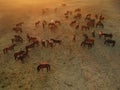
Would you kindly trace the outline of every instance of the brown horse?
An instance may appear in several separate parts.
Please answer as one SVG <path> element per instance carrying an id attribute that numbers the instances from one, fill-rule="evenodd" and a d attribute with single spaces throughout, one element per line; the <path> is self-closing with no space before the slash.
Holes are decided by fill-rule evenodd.
<path id="1" fill-rule="evenodd" d="M 18 59 L 16 60 L 20 60 L 23 64 L 24 63 L 24 59 L 27 57 L 29 57 L 27 48 L 25 52 L 24 50 L 23 53 L 19 54 L 16 58 Z"/>
<path id="2" fill-rule="evenodd" d="M 50 64 L 45 63 L 47 64 L 42 63 L 44 64 L 39 64 L 37 67 L 37 69 L 38 73 L 41 69 L 46 68 L 47 69 L 47 73 L 50 69 Z"/>
<path id="3" fill-rule="evenodd" d="M 19 32 L 22 33 L 22 28 L 20 27 L 14 27 L 13 30 L 14 31 L 17 33 Z"/>
<path id="4" fill-rule="evenodd" d="M 14 35 L 14 37 L 15 38 L 11 39 L 12 43 L 17 42 L 21 42 L 22 43 L 23 42 L 23 38 L 22 37 L 18 35 Z"/>
<path id="5" fill-rule="evenodd" d="M 40 23 L 40 21 L 36 21 L 38 22 L 35 22 L 35 27 L 37 27 Z"/>
<path id="6" fill-rule="evenodd" d="M 49 39 L 53 41 L 53 43 L 57 44 L 58 42 L 59 46 L 62 42 L 62 40 L 53 39 Z"/>
<path id="7" fill-rule="evenodd" d="M 53 30 L 57 29 L 57 25 L 54 23 L 50 23 L 49 22 L 48 27 L 50 30 Z"/>
<path id="8" fill-rule="evenodd" d="M 70 24 L 71 27 L 75 25 L 77 23 L 75 19 L 74 22 L 73 20 Z"/>
<path id="9" fill-rule="evenodd" d="M 31 42 L 38 40 L 37 39 L 36 37 L 31 37 L 28 33 L 27 35 L 28 41 Z"/>
<path id="10" fill-rule="evenodd" d="M 81 30 L 89 30 L 90 29 L 89 26 L 83 25 L 81 26 Z"/>
<path id="11" fill-rule="evenodd" d="M 82 48 L 84 45 L 84 48 L 87 44 L 88 48 L 92 48 L 93 44 L 90 42 L 82 41 L 81 44 Z"/>
<path id="12" fill-rule="evenodd" d="M 24 23 L 25 22 L 21 22 L 15 25 L 18 27 L 19 27 L 23 25 Z"/>
<path id="13" fill-rule="evenodd" d="M 26 52 L 22 50 L 19 51 L 14 53 L 14 58 L 15 60 L 20 56 Z"/>
<path id="14" fill-rule="evenodd" d="M 79 8 L 77 8 L 73 11 L 76 12 L 80 12 L 82 10 Z"/>
<path id="15" fill-rule="evenodd" d="M 77 20 L 81 19 L 82 15 L 79 13 L 77 13 L 73 18 Z"/>
<path id="16" fill-rule="evenodd" d="M 61 21 L 57 20 L 55 20 L 55 24 L 61 25 Z"/>
<path id="17" fill-rule="evenodd" d="M 104 39 L 108 38 L 112 39 L 113 35 L 111 33 L 107 34 L 108 33 L 103 33 L 101 30 L 99 33 L 99 37 L 100 39 L 103 35 Z"/>
<path id="18" fill-rule="evenodd" d="M 17 44 L 14 44 L 10 45 L 10 46 L 3 49 L 3 53 L 5 54 L 9 52 L 8 51 L 14 50 L 14 48 L 16 45 Z"/>
<path id="19" fill-rule="evenodd" d="M 94 39 L 88 38 L 86 38 L 85 42 L 88 43 L 92 43 L 90 44 L 94 45 Z"/>

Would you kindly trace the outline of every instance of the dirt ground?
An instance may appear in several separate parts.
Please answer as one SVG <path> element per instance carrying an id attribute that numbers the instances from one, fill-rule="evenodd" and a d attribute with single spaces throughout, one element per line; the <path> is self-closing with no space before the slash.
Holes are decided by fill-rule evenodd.
<path id="1" fill-rule="evenodd" d="M 119 1 L 111 0 L 54 0 L 47 0 L 43 3 L 36 0 L 33 3 L 32 1 L 27 4 L 27 0 L 25 3 L 20 2 L 16 4 L 15 0 L 11 0 L 11 2 L 6 0 L 7 1 L 0 1 L 0 90 L 120 90 L 120 26 L 119 28 L 120 22 L 120 15 L 119 4 L 118 6 Z M 87 13 L 96 14 L 102 14 L 105 18 L 104 23 L 105 27 L 104 29 L 98 28 L 94 28 L 96 34 L 95 41 L 95 45 L 90 49 L 86 48 L 82 48 L 80 45 L 83 39 L 83 33 L 87 33 L 91 38 L 91 31 L 86 31 L 76 30 L 70 27 L 69 24 L 70 20 L 64 19 L 63 15 L 66 10 L 73 10 L 77 8 L 81 8 L 82 18 L 79 26 L 84 25 L 83 19 Z M 48 48 L 36 47 L 30 50 L 29 57 L 25 59 L 25 63 L 23 64 L 19 61 L 15 61 L 13 55 L 16 52 L 25 47 L 25 45 L 29 44 L 26 38 L 26 32 L 33 36 L 36 36 L 39 40 L 44 39 L 48 39 L 53 38 L 60 39 L 63 41 L 61 45 L 57 45 L 53 48 Z M 9 52 L 9 53 L 4 55 L 2 49 L 11 44 L 10 40 L 16 33 L 12 29 L 17 23 L 22 21 L 24 22 L 23 29 L 23 33 L 19 34 L 24 38 L 24 44 L 18 44 L 14 51 Z M 48 29 L 43 30 L 40 26 L 36 28 L 34 27 L 34 23 L 39 20 L 43 20 L 44 19 L 48 21 L 53 19 L 57 19 L 62 21 L 62 25 L 54 32 L 52 32 Z M 99 39 L 98 34 L 99 30 L 104 32 L 113 34 L 113 39 L 116 40 L 116 46 L 114 47 L 105 46 L 103 38 Z M 51 65 L 51 69 L 48 73 L 46 70 L 41 71 L 38 73 L 36 67 L 42 62 L 46 62 Z M 41 14 L 41 8 L 50 8 L 50 11 L 45 15 Z M 76 34 L 76 42 L 71 41 L 74 34 Z M 53 9 L 57 7 L 58 9 L 57 13 L 54 13 Z M 61 3 L 65 3 L 67 6 L 63 7 L 62 8 Z"/>

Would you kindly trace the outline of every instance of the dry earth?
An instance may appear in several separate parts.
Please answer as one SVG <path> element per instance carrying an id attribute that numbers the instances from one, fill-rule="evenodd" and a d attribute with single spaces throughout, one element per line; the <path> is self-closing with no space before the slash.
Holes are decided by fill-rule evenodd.
<path id="1" fill-rule="evenodd" d="M 120 37 L 120 15 L 119 6 L 116 0 L 69 0 L 53 1 L 48 0 L 43 3 L 37 3 L 37 0 L 33 3 L 30 1 L 28 5 L 27 2 L 23 3 L 17 3 L 13 0 L 11 2 L 6 0 L 7 1 L 0 1 L 0 59 L 0 90 L 120 90 Z M 93 28 L 96 32 L 95 45 L 92 49 L 83 48 L 79 45 L 83 39 L 82 33 L 87 33 L 91 38 L 91 31 L 83 32 L 80 30 L 76 30 L 68 26 L 68 22 L 63 17 L 63 13 L 67 10 L 73 10 L 79 7 L 84 18 L 87 13 L 98 14 L 102 14 L 106 17 L 104 22 L 105 28 L 103 29 L 99 29 Z M 14 52 L 24 48 L 28 43 L 26 39 L 26 33 L 30 33 L 32 36 L 36 36 L 39 40 L 53 38 L 62 39 L 63 41 L 62 45 L 57 45 L 53 48 L 44 48 L 38 47 L 30 50 L 30 57 L 26 59 L 24 65 L 19 61 L 15 61 L 13 56 Z M 2 49 L 11 43 L 10 39 L 16 34 L 12 29 L 16 23 L 20 22 L 24 20 L 23 30 L 25 31 L 20 35 L 25 38 L 24 44 L 20 44 L 16 47 L 14 51 L 5 55 L 3 54 Z M 62 26 L 54 33 L 47 29 L 43 30 L 40 25 L 38 28 L 34 28 L 34 24 L 37 20 L 41 20 L 45 18 L 48 22 L 52 19 L 57 19 L 63 22 Z M 103 45 L 104 39 L 99 39 L 97 33 L 101 31 L 109 33 L 113 33 L 113 39 L 117 42 L 115 47 L 111 47 Z M 50 70 L 47 74 L 46 70 L 37 73 L 36 66 L 42 62 L 46 62 L 50 63 L 51 67 L 51 72 Z M 47 15 L 41 15 L 41 9 L 47 7 L 51 8 Z M 77 39 L 75 43 L 72 42 L 72 38 L 73 34 L 77 34 Z M 61 3 L 65 3 L 68 5 L 65 7 L 59 6 Z M 54 13 L 52 9 L 58 7 L 58 12 Z M 81 25 L 83 24 L 83 20 L 81 20 Z"/>

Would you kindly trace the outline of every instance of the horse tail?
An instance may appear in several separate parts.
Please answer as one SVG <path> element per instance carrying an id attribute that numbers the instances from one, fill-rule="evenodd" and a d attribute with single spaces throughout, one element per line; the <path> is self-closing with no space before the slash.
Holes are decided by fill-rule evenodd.
<path id="1" fill-rule="evenodd" d="M 40 70 L 40 64 L 37 68 L 38 73 Z"/>

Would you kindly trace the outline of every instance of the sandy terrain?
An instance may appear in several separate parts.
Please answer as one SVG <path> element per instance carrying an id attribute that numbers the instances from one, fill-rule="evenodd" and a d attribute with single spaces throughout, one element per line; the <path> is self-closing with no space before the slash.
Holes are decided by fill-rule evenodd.
<path id="1" fill-rule="evenodd" d="M 57 1 L 53 0 L 47 0 L 43 3 L 39 2 L 36 0 L 33 3 L 32 0 L 27 5 L 27 2 L 23 3 L 23 2 L 19 0 L 19 4 L 14 0 L 0 1 L 0 59 L 0 90 L 120 90 L 120 37 L 120 14 L 119 5 L 113 0 L 61 0 Z M 72 28 L 68 25 L 69 21 L 66 21 L 63 17 L 64 12 L 67 10 L 73 10 L 79 7 L 84 18 L 87 13 L 98 14 L 102 14 L 106 17 L 104 23 L 105 27 L 104 29 L 94 28 L 96 32 L 95 45 L 92 49 L 82 48 L 80 45 L 83 38 L 82 34 L 87 33 L 91 38 L 91 31 L 82 32 L 81 30 L 76 30 Z M 19 61 L 15 61 L 13 56 L 14 52 L 24 48 L 24 46 L 28 44 L 26 37 L 26 33 L 30 33 L 32 36 L 36 36 L 39 40 L 44 39 L 56 38 L 64 41 L 61 45 L 57 45 L 53 48 L 48 48 L 36 47 L 30 50 L 29 57 L 25 59 L 25 63 L 23 64 Z M 21 35 L 25 40 L 23 44 L 19 44 L 15 49 L 7 54 L 3 55 L 2 49 L 11 44 L 10 40 L 16 33 L 12 29 L 16 23 L 20 22 L 24 20 L 23 31 L 24 31 Z M 62 26 L 58 28 L 58 30 L 54 33 L 47 29 L 43 30 L 40 25 L 38 28 L 34 28 L 34 23 L 39 20 L 43 20 L 44 18 L 48 21 L 52 19 L 57 19 L 63 22 Z M 104 32 L 114 34 L 113 39 L 117 42 L 115 47 L 111 47 L 103 45 L 104 39 L 99 39 L 97 33 L 102 30 Z M 42 62 L 48 62 L 51 66 L 51 71 L 47 72 L 44 70 L 38 73 L 36 69 L 38 64 Z M 47 15 L 41 15 L 41 8 L 48 8 L 49 6 L 50 10 Z M 72 42 L 72 38 L 73 34 L 77 34 L 77 39 L 75 43 Z M 57 13 L 53 13 L 53 9 L 57 7 L 58 9 Z M 60 3 L 66 3 L 67 5 L 66 7 L 62 7 Z M 81 24 L 83 24 L 82 19 Z"/>

